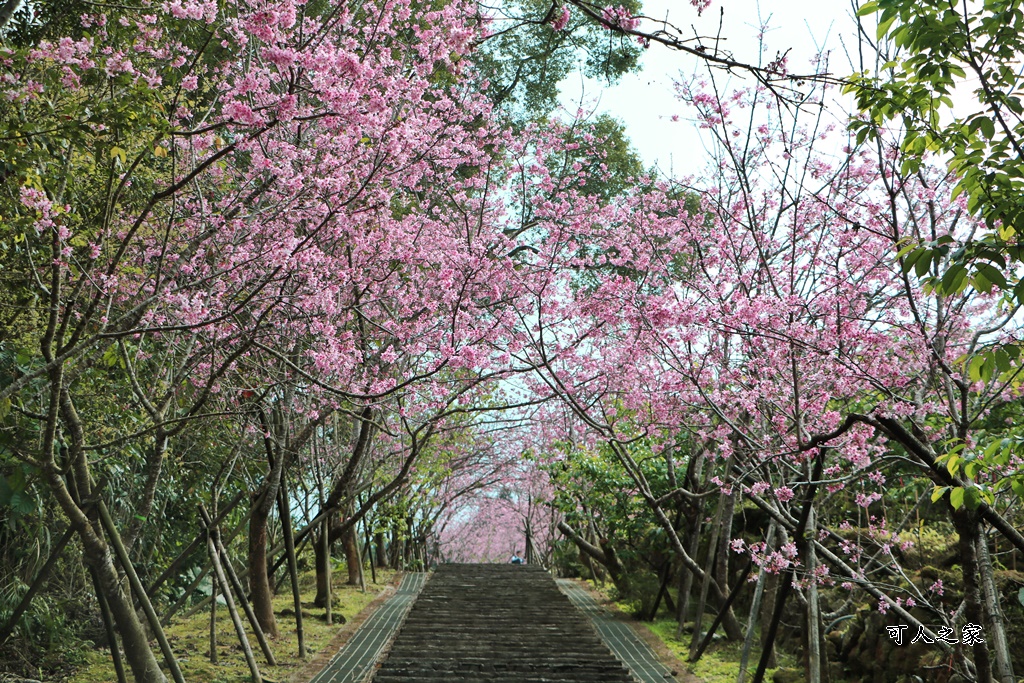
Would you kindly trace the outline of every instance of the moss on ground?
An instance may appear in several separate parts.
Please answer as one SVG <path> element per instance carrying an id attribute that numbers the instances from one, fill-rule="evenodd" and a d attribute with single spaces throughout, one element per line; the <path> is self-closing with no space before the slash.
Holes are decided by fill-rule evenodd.
<path id="1" fill-rule="evenodd" d="M 684 630 L 680 638 L 676 638 L 676 620 L 666 618 L 646 623 L 648 627 L 681 662 L 685 662 L 688 670 L 694 675 L 706 683 L 736 683 L 742 651 L 743 642 L 713 642 L 698 661 L 693 663 L 688 663 L 691 635 Z M 751 679 L 756 669 L 760 653 L 760 649 L 754 648 L 749 656 L 747 681 Z M 780 668 L 793 664 L 789 655 L 777 655 Z M 765 680 L 771 680 L 776 669 L 767 669 Z"/>
<path id="2" fill-rule="evenodd" d="M 246 683 L 252 679 L 226 606 L 218 605 L 216 622 L 218 663 L 213 665 L 209 659 L 209 608 L 186 619 L 176 617 L 165 632 L 178 660 L 185 680 L 189 683 Z M 300 577 L 304 633 L 308 661 L 327 645 L 343 625 L 338 615 L 349 621 L 366 608 L 395 577 L 395 571 L 377 569 L 378 584 L 367 583 L 367 590 L 364 594 L 357 586 L 334 585 L 332 602 L 335 624 L 327 627 L 323 609 L 314 607 L 315 583 L 312 573 Z M 307 663 L 297 657 L 297 636 L 291 592 L 285 584 L 273 601 L 279 632 L 278 637 L 269 643 L 278 664 L 275 668 L 267 665 L 256 639 L 252 635 L 244 614 L 240 611 L 260 671 L 267 683 L 281 683 L 289 679 Z M 67 680 L 77 683 L 113 683 L 117 680 L 109 650 L 97 648 L 87 654 L 87 663 Z M 340 580 L 345 574 L 337 571 L 333 576 Z M 154 641 L 153 646 L 160 660 L 158 647 Z"/>

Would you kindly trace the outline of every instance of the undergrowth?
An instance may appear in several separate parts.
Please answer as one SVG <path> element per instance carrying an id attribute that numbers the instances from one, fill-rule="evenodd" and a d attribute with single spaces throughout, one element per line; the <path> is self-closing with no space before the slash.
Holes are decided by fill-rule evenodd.
<path id="1" fill-rule="evenodd" d="M 188 618 L 176 617 L 164 631 L 177 657 L 184 679 L 190 683 L 246 683 L 252 679 L 226 605 L 219 604 L 216 612 L 218 664 L 211 664 L 209 657 L 209 634 L 210 612 L 206 609 Z M 357 586 L 335 585 L 332 594 L 334 625 L 327 626 L 323 608 L 314 608 L 315 582 L 312 572 L 300 577 L 301 599 L 307 660 L 312 658 L 329 643 L 343 625 L 341 617 L 349 622 L 374 599 L 395 576 L 393 570 L 377 569 L 377 585 L 368 581 L 365 594 Z M 283 584 L 273 601 L 279 635 L 269 643 L 278 665 L 272 668 L 267 663 L 239 605 L 239 611 L 263 679 L 268 683 L 282 683 L 307 663 L 298 657 L 293 602 L 289 585 Z M 117 678 L 109 650 L 96 648 L 86 654 L 87 663 L 66 680 L 75 683 L 115 683 Z M 346 575 L 339 571 L 332 576 L 340 579 Z M 154 642 L 153 646 L 159 657 L 159 647 Z M 129 681 L 132 673 L 127 670 Z"/>

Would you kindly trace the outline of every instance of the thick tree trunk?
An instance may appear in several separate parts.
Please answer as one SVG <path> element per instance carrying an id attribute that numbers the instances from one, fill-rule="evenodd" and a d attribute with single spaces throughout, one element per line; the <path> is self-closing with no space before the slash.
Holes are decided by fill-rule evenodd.
<path id="1" fill-rule="evenodd" d="M 330 574 L 327 564 L 328 558 L 329 544 L 325 544 L 318 533 L 313 545 L 314 553 L 316 580 L 316 595 L 314 601 L 314 605 L 321 608 L 325 606 L 329 587 L 328 583 Z M 325 525 L 321 524 L 320 529 L 322 534 Z"/>
<path id="2" fill-rule="evenodd" d="M 959 547 L 964 587 L 965 608 L 964 613 L 968 623 L 980 626 L 985 624 L 985 618 L 979 576 L 980 567 L 978 562 L 977 547 L 979 532 L 978 515 L 964 506 L 952 513 L 954 525 L 960 537 Z M 992 683 L 992 665 L 987 645 L 983 642 L 978 642 L 971 647 L 977 674 L 977 683 Z"/>
<path id="3" fill-rule="evenodd" d="M 360 586 L 363 584 L 362 568 L 362 560 L 358 545 L 358 541 L 356 525 L 352 524 L 342 533 L 342 542 L 345 555 L 348 575 L 347 585 Z"/>
<path id="4" fill-rule="evenodd" d="M 95 571 L 90 568 L 89 572 L 96 592 L 106 636 L 119 683 L 128 683 L 119 647 L 113 618 L 104 593 L 100 588 Z"/>
<path id="5" fill-rule="evenodd" d="M 388 568 L 388 561 L 386 549 L 385 536 L 382 532 L 378 532 L 374 537 L 375 558 L 377 563 L 377 568 Z"/>
<path id="6" fill-rule="evenodd" d="M 83 533 L 80 531 L 86 564 L 95 574 L 99 589 L 104 594 L 124 646 L 124 653 L 136 683 L 166 683 L 166 678 L 160 669 L 144 628 L 138 617 L 131 600 L 122 590 L 119 578 L 108 546 L 99 539 L 90 528 Z"/>
<path id="7" fill-rule="evenodd" d="M 599 563 L 607 570 L 608 574 L 616 588 L 621 594 L 627 594 L 629 586 L 625 572 L 614 551 L 607 542 L 602 543 L 600 547 L 595 546 L 587 541 L 563 521 L 558 522 L 558 528 L 562 533 L 576 544 L 580 551 Z"/>
<path id="8" fill-rule="evenodd" d="M 277 637 L 278 631 L 272 603 L 273 594 L 271 589 L 266 559 L 267 549 L 267 528 L 269 515 L 262 504 L 256 504 L 249 522 L 248 563 L 249 567 L 248 578 L 252 606 L 257 620 L 264 633 L 273 638 Z M 274 495 L 276 499 L 276 489 Z"/>
<path id="9" fill-rule="evenodd" d="M 987 619 L 985 632 L 987 641 L 992 643 L 996 660 L 995 675 L 999 683 L 1014 683 L 1015 679 L 1002 611 L 1000 607 L 998 589 L 995 582 L 992 564 L 985 534 L 979 529 L 977 541 L 977 558 L 980 570 L 980 578 L 982 587 L 984 612 Z"/>

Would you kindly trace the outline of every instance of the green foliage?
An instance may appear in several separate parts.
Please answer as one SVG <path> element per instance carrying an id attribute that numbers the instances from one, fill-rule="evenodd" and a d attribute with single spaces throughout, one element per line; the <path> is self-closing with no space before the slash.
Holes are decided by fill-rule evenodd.
<path id="1" fill-rule="evenodd" d="M 1024 225 L 1024 130 L 1022 92 L 1024 82 L 1017 63 L 1024 46 L 1024 12 L 1020 0 L 993 0 L 957 6 L 935 0 L 880 0 L 866 3 L 858 11 L 861 16 L 878 15 L 877 37 L 888 40 L 894 51 L 877 76 L 859 73 L 848 87 L 865 116 L 852 124 L 859 142 L 875 136 L 879 128 L 892 120 L 902 124 L 902 172 L 915 173 L 927 154 L 940 153 L 949 159 L 949 169 L 959 177 L 953 196 L 965 195 L 967 210 L 983 219 L 989 230 L 955 252 L 952 265 L 945 273 L 931 275 L 931 284 L 945 292 L 959 291 L 969 284 L 985 292 L 994 288 L 1008 292 L 1018 301 L 1024 301 L 1024 292 L 1014 266 L 1023 257 L 1016 235 Z M 919 277 L 928 274 L 930 259 L 948 254 L 951 238 L 941 238 L 935 242 L 910 245 L 903 250 L 905 272 L 914 267 Z M 953 96 L 965 78 L 977 84 L 966 113 L 959 93 L 955 112 Z"/>
<path id="2" fill-rule="evenodd" d="M 928 155 L 941 155 L 957 179 L 952 198 L 962 197 L 965 210 L 982 221 L 985 227 L 963 243 L 948 235 L 906 243 L 898 254 L 903 271 L 923 279 L 926 287 L 944 296 L 962 292 L 969 286 L 980 292 L 1002 292 L 1005 307 L 1024 303 L 1024 283 L 1019 276 L 1024 255 L 1019 235 L 1024 228 L 1024 77 L 1019 67 L 1019 56 L 1024 50 L 1024 3 L 1020 0 L 986 0 L 976 3 L 951 4 L 937 0 L 871 0 L 860 7 L 859 16 L 874 16 L 885 59 L 879 74 L 855 74 L 846 90 L 854 94 L 862 116 L 851 124 L 859 142 L 878 137 L 882 129 L 897 121 L 901 131 L 898 165 L 902 174 L 917 174 Z M 1006 427 L 986 434 L 991 440 L 978 451 L 962 451 L 963 445 L 953 446 L 942 458 L 951 475 L 962 477 L 968 485 L 935 488 L 933 502 L 947 493 L 954 508 L 992 503 L 997 492 L 1008 489 L 1024 500 L 1024 472 L 1011 466 L 1024 441 Z M 962 360 L 968 382 L 1020 384 L 1021 347 L 1014 342 L 987 345 Z M 975 86 L 966 104 L 963 91 L 966 83 Z"/>
<path id="3" fill-rule="evenodd" d="M 560 11 L 559 5 L 548 0 L 514 0 L 502 3 L 500 9 L 489 9 L 498 17 L 491 29 L 491 36 L 484 41 L 474 61 L 482 76 L 489 81 L 488 93 L 492 100 L 517 120 L 527 120 L 545 116 L 557 106 L 558 84 L 574 70 L 582 54 L 585 75 L 613 82 L 624 74 L 638 69 L 641 48 L 628 37 L 610 31 L 574 10 L 566 29 L 558 32 L 550 24 Z M 591 4 L 597 8 L 621 5 L 634 14 L 640 13 L 641 3 L 637 0 L 612 1 L 600 0 Z"/>

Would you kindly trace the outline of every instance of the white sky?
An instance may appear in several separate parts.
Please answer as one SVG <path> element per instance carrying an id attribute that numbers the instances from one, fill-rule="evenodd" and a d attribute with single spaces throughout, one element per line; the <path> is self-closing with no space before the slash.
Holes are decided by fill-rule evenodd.
<path id="1" fill-rule="evenodd" d="M 647 16 L 663 18 L 692 35 L 695 30 L 705 36 L 717 34 L 720 19 L 725 44 L 739 61 L 758 62 L 758 27 L 765 22 L 770 28 L 766 36 L 766 61 L 773 59 L 777 51 L 790 49 L 789 64 L 791 72 L 810 73 L 809 60 L 820 50 L 831 49 L 830 71 L 843 76 L 853 71 L 845 48 L 854 49 L 855 26 L 851 4 L 846 0 L 819 0 L 813 3 L 778 0 L 716 0 L 700 19 L 688 0 L 644 0 L 644 12 Z M 677 176 L 700 171 L 706 157 L 700 136 L 686 107 L 673 96 L 672 82 L 681 75 L 688 79 L 697 69 L 706 74 L 706 68 L 690 55 L 653 43 L 643 56 L 643 69 L 640 73 L 627 75 L 615 87 L 576 75 L 562 83 L 562 102 L 573 113 L 583 99 L 584 107 L 611 114 L 624 122 L 630 138 L 647 166 L 656 164 L 665 172 L 671 171 Z M 678 123 L 671 120 L 673 115 L 680 117 Z"/>

